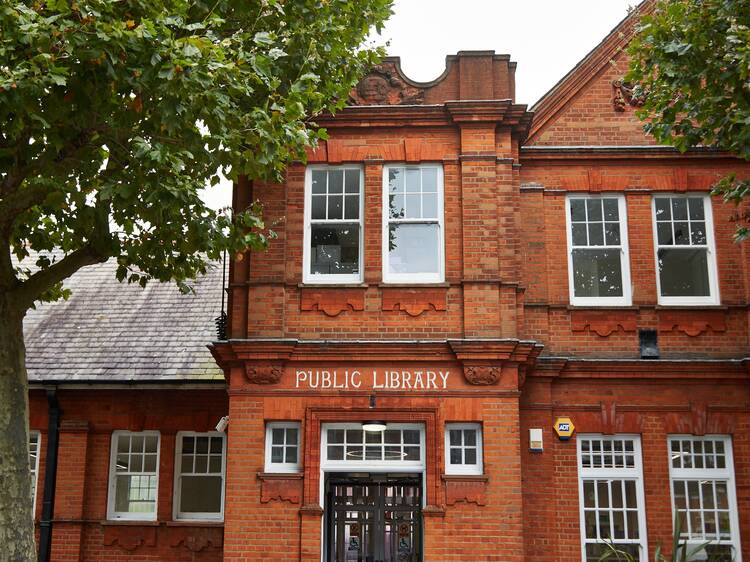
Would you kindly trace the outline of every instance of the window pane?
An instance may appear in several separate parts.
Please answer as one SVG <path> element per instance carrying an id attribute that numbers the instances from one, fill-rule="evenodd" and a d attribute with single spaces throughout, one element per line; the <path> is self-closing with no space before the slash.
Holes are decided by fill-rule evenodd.
<path id="1" fill-rule="evenodd" d="M 672 226 L 672 222 L 657 222 L 657 227 L 658 245 L 672 245 L 674 242 L 673 237 Z"/>
<path id="2" fill-rule="evenodd" d="M 601 200 L 597 199 L 586 199 L 587 215 L 588 221 L 603 221 L 602 211 L 602 207 Z"/>
<path id="3" fill-rule="evenodd" d="M 284 449 L 281 445 L 277 447 L 275 446 L 271 448 L 271 463 L 283 463 L 283 459 L 284 457 L 283 453 Z"/>
<path id="4" fill-rule="evenodd" d="M 196 452 L 200 454 L 208 454 L 208 437 L 203 436 L 201 437 L 197 437 L 196 442 Z"/>
<path id="5" fill-rule="evenodd" d="M 344 443 L 344 429 L 329 429 L 327 432 L 328 443 Z"/>
<path id="6" fill-rule="evenodd" d="M 328 195 L 327 204 L 327 218 L 330 219 L 339 220 L 343 218 L 343 195 Z"/>
<path id="7" fill-rule="evenodd" d="M 687 222 L 674 222 L 674 245 L 690 245 L 690 235 L 689 226 Z"/>
<path id="8" fill-rule="evenodd" d="M 687 209 L 687 198 L 674 198 L 671 200 L 672 204 L 672 216 L 673 220 L 677 221 L 681 221 L 686 220 L 688 216 Z"/>
<path id="9" fill-rule="evenodd" d="M 223 453 L 223 438 L 215 436 L 211 438 L 210 452 L 215 454 L 219 454 Z"/>
<path id="10" fill-rule="evenodd" d="M 605 244 L 612 246 L 619 246 L 621 242 L 620 235 L 620 227 L 619 223 L 605 223 Z"/>
<path id="11" fill-rule="evenodd" d="M 476 430 L 470 429 L 472 430 L 464 430 L 464 444 L 468 446 L 476 446 L 476 440 L 477 434 Z"/>
<path id="12" fill-rule="evenodd" d="M 286 449 L 286 457 L 285 462 L 287 463 L 296 464 L 298 460 L 298 448 L 295 446 L 287 446 Z"/>
<path id="13" fill-rule="evenodd" d="M 312 192 L 313 194 L 317 193 L 322 194 L 326 193 L 326 178 L 327 172 L 324 170 L 313 170 L 311 175 L 312 177 Z"/>
<path id="14" fill-rule="evenodd" d="M 339 194 L 343 193 L 343 170 L 328 170 L 329 177 L 328 180 L 328 194 Z"/>
<path id="15" fill-rule="evenodd" d="M 182 444 L 182 454 L 186 454 L 194 452 L 195 438 L 191 436 L 184 436 Z"/>
<path id="16" fill-rule="evenodd" d="M 384 433 L 384 437 L 385 443 L 396 444 L 401 443 L 401 430 L 386 430 Z"/>
<path id="17" fill-rule="evenodd" d="M 345 219 L 350 220 L 359 220 L 359 195 L 347 195 L 345 198 Z"/>
<path id="18" fill-rule="evenodd" d="M 461 430 L 449 430 L 449 444 L 452 446 L 460 446 L 462 443 L 462 434 Z"/>
<path id="19" fill-rule="evenodd" d="M 612 221 L 619 222 L 619 207 L 617 199 L 603 199 L 604 216 L 604 220 L 608 221 Z"/>
<path id="20" fill-rule="evenodd" d="M 469 465 L 473 465 L 477 464 L 477 452 L 476 448 L 467 448 L 464 452 L 464 456 L 465 464 Z"/>
<path id="21" fill-rule="evenodd" d="M 705 223 L 700 221 L 690 223 L 691 237 L 690 243 L 694 245 L 707 245 L 707 240 Z"/>
<path id="22" fill-rule="evenodd" d="M 572 252 L 574 291 L 575 297 L 614 297 L 623 295 L 621 263 L 621 250 L 599 250 L 579 249 Z"/>
<path id="23" fill-rule="evenodd" d="M 433 194 L 423 194 L 422 199 L 422 218 L 438 219 L 438 208 L 437 193 Z"/>
<path id="24" fill-rule="evenodd" d="M 437 169 L 432 167 L 426 167 L 422 169 L 422 192 L 427 193 L 437 193 Z"/>
<path id="25" fill-rule="evenodd" d="M 389 208 L 390 218 L 404 218 L 405 214 L 405 197 L 403 193 L 390 193 L 389 196 Z"/>
<path id="26" fill-rule="evenodd" d="M 661 292 L 662 296 L 710 296 L 710 291 L 708 273 L 707 249 L 659 249 L 658 257 Z"/>
<path id="27" fill-rule="evenodd" d="M 585 246 L 588 244 L 587 233 L 587 228 L 585 223 L 574 223 L 571 225 L 572 235 L 572 242 L 573 246 Z"/>
<path id="28" fill-rule="evenodd" d="M 389 193 L 403 193 L 404 189 L 404 176 L 402 168 L 389 168 Z"/>
<path id="29" fill-rule="evenodd" d="M 404 443 L 411 444 L 420 444 L 420 432 L 417 430 L 403 430 Z"/>
<path id="30" fill-rule="evenodd" d="M 416 168 L 406 169 L 406 193 L 417 193 L 421 192 L 421 173 L 420 169 Z"/>
<path id="31" fill-rule="evenodd" d="M 359 170 L 354 170 L 350 169 L 345 171 L 345 189 L 346 193 L 350 193 L 359 194 L 360 188 L 360 174 Z"/>
<path id="32" fill-rule="evenodd" d="M 404 460 L 413 461 L 420 461 L 420 448 L 416 446 L 404 446 Z"/>
<path id="33" fill-rule="evenodd" d="M 389 229 L 389 268 L 391 273 L 439 273 L 438 224 L 390 224 Z"/>
<path id="34" fill-rule="evenodd" d="M 671 220 L 670 202 L 668 198 L 656 198 L 655 203 L 656 217 L 657 221 Z"/>
<path id="35" fill-rule="evenodd" d="M 462 464 L 462 458 L 461 449 L 459 448 L 450 448 L 450 464 Z"/>
<path id="36" fill-rule="evenodd" d="M 343 446 L 328 446 L 328 460 L 343 460 Z"/>
<path id="37" fill-rule="evenodd" d="M 604 244 L 604 240 L 603 223 L 589 223 L 588 227 L 589 237 L 589 245 L 595 246 L 599 246 Z"/>
<path id="38" fill-rule="evenodd" d="M 156 453 L 158 446 L 158 437 L 155 435 L 150 435 L 145 437 L 145 453 Z"/>
<path id="39" fill-rule="evenodd" d="M 326 219 L 326 195 L 312 195 L 311 218 L 314 220 L 319 220 Z"/>
<path id="40" fill-rule="evenodd" d="M 357 274 L 359 270 L 359 225 L 326 225 L 314 224 L 311 228 L 311 255 L 310 266 L 312 274 Z"/>
<path id="41" fill-rule="evenodd" d="M 407 193 L 405 197 L 405 218 L 422 218 L 421 203 L 421 195 L 418 193 Z"/>
<path id="42" fill-rule="evenodd" d="M 277 445 L 284 445 L 284 428 L 272 428 L 272 444 Z"/>
<path id="43" fill-rule="evenodd" d="M 286 445 L 298 445 L 298 428 L 286 428 Z"/>
<path id="44" fill-rule="evenodd" d="M 689 217 L 691 221 L 696 220 L 700 221 L 705 220 L 704 209 L 704 203 L 703 199 L 695 198 L 689 198 Z"/>
<path id="45" fill-rule="evenodd" d="M 181 481 L 180 512 L 185 513 L 221 513 L 221 498 L 223 485 L 221 476 L 182 476 Z"/>
<path id="46" fill-rule="evenodd" d="M 586 219 L 585 200 L 581 199 L 571 199 L 570 202 L 571 217 L 572 221 L 585 221 Z"/>
<path id="47" fill-rule="evenodd" d="M 124 476 L 116 476 L 115 487 L 115 511 L 119 512 L 140 513 L 153 513 L 155 507 L 156 477 L 147 475 Z"/>

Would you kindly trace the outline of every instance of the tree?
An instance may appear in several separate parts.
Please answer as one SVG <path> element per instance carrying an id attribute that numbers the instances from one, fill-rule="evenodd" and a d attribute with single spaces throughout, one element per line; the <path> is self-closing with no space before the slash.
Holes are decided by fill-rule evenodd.
<path id="1" fill-rule="evenodd" d="M 0 5 L 0 483 L 0 540 L 7 560 L 34 560 L 33 530 L 29 492 L 27 398 L 22 319 L 34 302 L 67 296 L 61 282 L 82 267 L 116 257 L 118 279 L 144 284 L 150 280 L 175 281 L 183 288 L 225 250 L 235 252 L 264 247 L 267 235 L 258 205 L 233 216 L 208 210 L 197 193 L 208 183 L 218 183 L 217 169 L 234 178 L 280 180 L 287 162 L 304 158 L 304 149 L 325 136 L 311 121 L 318 113 L 340 109 L 358 78 L 383 53 L 363 45 L 373 25 L 378 29 L 390 13 L 391 0 L 128 0 L 1 0 Z M 18 264 L 30 255 L 37 256 L 32 267 Z"/>
<path id="2" fill-rule="evenodd" d="M 630 44 L 631 65 L 627 79 L 638 86 L 645 95 L 645 103 L 636 114 L 646 122 L 644 129 L 662 143 L 672 145 L 683 152 L 692 147 L 707 146 L 734 153 L 746 160 L 750 160 L 750 0 L 658 0 L 653 13 L 642 17 L 637 35 Z M 750 179 L 738 180 L 733 174 L 719 181 L 714 191 L 739 206 L 750 194 Z M 738 226 L 737 240 L 750 238 L 750 216 L 746 207 L 739 218 L 746 225 Z"/>

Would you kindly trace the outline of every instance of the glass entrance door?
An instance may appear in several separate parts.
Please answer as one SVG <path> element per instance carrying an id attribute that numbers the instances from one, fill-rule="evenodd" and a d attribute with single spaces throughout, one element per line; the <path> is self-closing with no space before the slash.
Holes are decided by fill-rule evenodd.
<path id="1" fill-rule="evenodd" d="M 346 475 L 329 475 L 326 482 L 326 561 L 332 562 L 421 562 L 421 476 L 409 476 L 371 475 L 366 477 Z"/>

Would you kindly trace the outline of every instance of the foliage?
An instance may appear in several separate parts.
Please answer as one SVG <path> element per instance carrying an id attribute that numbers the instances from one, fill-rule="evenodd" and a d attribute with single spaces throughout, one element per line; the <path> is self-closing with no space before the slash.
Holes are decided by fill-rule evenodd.
<path id="1" fill-rule="evenodd" d="M 304 158 L 304 149 L 326 135 L 311 122 L 318 113 L 340 109 L 358 78 L 382 53 L 362 46 L 373 26 L 378 28 L 390 12 L 390 0 L 131 0 L 0 0 L 0 293 L 13 291 L 24 307 L 36 300 L 63 297 L 60 282 L 82 266 L 116 256 L 119 278 L 143 284 L 150 279 L 178 281 L 182 287 L 222 252 L 264 247 L 268 234 L 257 205 L 234 217 L 208 209 L 200 199 L 199 189 L 219 182 L 218 169 L 233 178 L 244 174 L 251 179 L 280 180 L 288 162 Z M 32 250 L 46 252 L 59 249 L 65 258 L 39 257 L 36 273 L 11 266 L 10 251 L 22 260 Z"/>
<path id="2" fill-rule="evenodd" d="M 671 555 L 668 557 L 662 553 L 662 544 L 657 544 L 654 555 L 654 562 L 688 562 L 694 559 L 693 557 L 706 551 L 706 547 L 710 545 L 710 541 L 696 546 L 689 546 L 687 541 L 681 542 L 682 531 L 681 528 L 681 518 L 678 513 L 675 513 L 675 525 L 672 540 L 672 544 Z M 600 562 L 638 562 L 630 553 L 619 550 L 612 540 L 604 542 L 606 552 L 599 558 Z M 707 556 L 707 562 L 721 562 L 717 557 Z"/>
<path id="3" fill-rule="evenodd" d="M 750 0 L 658 0 L 654 12 L 642 18 L 638 32 L 629 47 L 631 65 L 627 80 L 636 83 L 646 95 L 644 104 L 638 112 L 639 117 L 646 121 L 645 130 L 662 143 L 673 145 L 682 152 L 697 146 L 707 146 L 734 153 L 746 160 L 750 160 Z M 726 200 L 739 204 L 750 194 L 750 180 L 740 180 L 730 175 L 716 186 L 715 192 L 723 195 Z M 737 232 L 738 239 L 750 238 L 750 226 L 741 226 Z M 743 215 L 744 222 L 750 222 L 747 211 Z"/>

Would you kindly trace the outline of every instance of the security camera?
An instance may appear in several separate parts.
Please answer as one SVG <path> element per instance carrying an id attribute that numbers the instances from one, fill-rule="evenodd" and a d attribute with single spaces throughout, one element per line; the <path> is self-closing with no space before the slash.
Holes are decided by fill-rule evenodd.
<path id="1" fill-rule="evenodd" d="M 226 429 L 229 423 L 229 415 L 228 415 L 221 417 L 215 427 L 216 431 L 220 432 L 224 432 Z"/>

